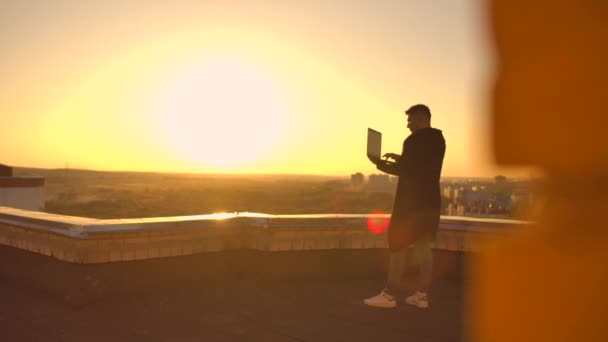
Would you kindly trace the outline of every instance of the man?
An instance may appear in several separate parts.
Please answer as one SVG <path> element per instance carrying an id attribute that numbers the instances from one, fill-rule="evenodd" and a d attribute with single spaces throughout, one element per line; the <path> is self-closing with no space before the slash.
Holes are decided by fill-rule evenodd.
<path id="1" fill-rule="evenodd" d="M 445 150 L 445 141 L 441 131 L 431 127 L 431 113 L 427 105 L 417 104 L 405 111 L 407 118 L 407 126 L 412 133 L 405 139 L 401 155 L 388 153 L 376 165 L 379 170 L 399 177 L 388 233 L 388 243 L 390 251 L 388 275 L 384 290 L 378 295 L 364 300 L 365 304 L 377 307 L 392 308 L 397 305 L 397 297 L 401 291 L 401 280 L 408 257 L 415 257 L 420 270 L 421 288 L 412 295 L 406 298 L 405 303 L 426 309 L 429 305 L 427 292 L 431 282 L 432 260 L 432 247 L 438 227 L 441 207 L 440 187 L 439 182 Z M 407 255 L 410 245 L 412 254 Z"/>

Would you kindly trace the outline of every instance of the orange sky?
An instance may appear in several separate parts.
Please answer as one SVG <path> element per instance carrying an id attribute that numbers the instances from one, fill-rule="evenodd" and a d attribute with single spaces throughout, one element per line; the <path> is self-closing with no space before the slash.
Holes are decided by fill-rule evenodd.
<path id="1" fill-rule="evenodd" d="M 3 47 L 0 62 L 3 81 L 0 85 L 0 134 L 4 140 L 0 163 L 18 166 L 61 168 L 68 162 L 70 167 L 109 170 L 169 171 L 174 172 L 340 174 L 376 172 L 365 156 L 367 126 L 384 132 L 383 152 L 398 152 L 407 133 L 403 110 L 415 103 L 426 103 L 433 111 L 433 125 L 443 130 L 448 144 L 443 176 L 490 176 L 507 170 L 496 170 L 491 161 L 488 135 L 488 83 L 492 67 L 491 51 L 485 41 L 483 9 L 478 1 L 453 0 L 431 1 L 231 1 L 228 6 L 225 1 L 14 1 L 0 3 L 0 43 Z"/>

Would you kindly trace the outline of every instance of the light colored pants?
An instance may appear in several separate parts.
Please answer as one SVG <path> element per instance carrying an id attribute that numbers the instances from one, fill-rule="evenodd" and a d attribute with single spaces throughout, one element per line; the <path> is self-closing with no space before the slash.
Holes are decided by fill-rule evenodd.
<path id="1" fill-rule="evenodd" d="M 433 256 L 432 247 L 434 239 L 430 236 L 424 236 L 415 242 L 408 248 L 404 248 L 398 251 L 391 252 L 389 258 L 389 263 L 386 287 L 384 291 L 390 295 L 395 296 L 400 294 L 402 287 L 402 278 L 406 267 L 413 266 L 417 267 L 419 271 L 421 286 L 420 291 L 427 292 L 431 282 Z"/>

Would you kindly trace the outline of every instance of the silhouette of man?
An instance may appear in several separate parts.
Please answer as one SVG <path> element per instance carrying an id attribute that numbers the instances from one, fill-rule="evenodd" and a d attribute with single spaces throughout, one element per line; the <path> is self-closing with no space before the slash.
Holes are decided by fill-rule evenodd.
<path id="1" fill-rule="evenodd" d="M 387 279 L 385 287 L 380 294 L 364 300 L 365 304 L 376 307 L 391 308 L 395 307 L 402 287 L 402 275 L 410 257 L 419 265 L 421 287 L 416 292 L 405 299 L 405 303 L 426 309 L 429 305 L 428 290 L 431 281 L 432 261 L 432 249 L 439 223 L 441 205 L 440 188 L 439 182 L 445 150 L 445 141 L 441 131 L 431 127 L 431 113 L 427 105 L 417 104 L 405 111 L 407 118 L 407 126 L 412 133 L 404 140 L 402 154 L 386 153 L 376 165 L 379 170 L 399 177 L 388 233 L 388 243 L 390 251 Z"/>

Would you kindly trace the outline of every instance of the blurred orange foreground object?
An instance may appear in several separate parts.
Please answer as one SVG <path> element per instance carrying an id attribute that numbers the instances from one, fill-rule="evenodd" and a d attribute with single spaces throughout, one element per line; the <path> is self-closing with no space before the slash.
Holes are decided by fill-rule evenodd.
<path id="1" fill-rule="evenodd" d="M 542 168 L 546 175 L 543 204 L 538 224 L 500 244 L 489 247 L 473 259 L 473 285 L 468 296 L 471 311 L 467 321 L 471 341 L 608 341 L 608 221 L 605 217 L 608 207 L 608 120 L 608 2 L 600 0 L 537 1 L 491 0 L 489 8 L 491 32 L 498 59 L 493 97 L 493 132 L 495 157 L 501 165 L 528 165 Z"/>

